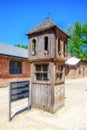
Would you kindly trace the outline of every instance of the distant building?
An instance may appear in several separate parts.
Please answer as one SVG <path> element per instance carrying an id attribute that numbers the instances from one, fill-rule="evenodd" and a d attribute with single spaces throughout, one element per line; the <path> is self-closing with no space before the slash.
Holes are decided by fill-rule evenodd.
<path id="1" fill-rule="evenodd" d="M 65 72 L 66 78 L 73 79 L 84 77 L 86 77 L 87 75 L 87 62 L 81 61 L 79 58 L 72 57 L 68 58 L 68 59 L 65 63 L 66 68 L 65 66 Z"/>
<path id="2" fill-rule="evenodd" d="M 9 83 L 9 82 L 23 80 L 29 80 L 30 76 L 30 65 L 28 59 L 28 50 L 21 48 L 6 44 L 0 43 L 0 87 L 7 87 Z"/>

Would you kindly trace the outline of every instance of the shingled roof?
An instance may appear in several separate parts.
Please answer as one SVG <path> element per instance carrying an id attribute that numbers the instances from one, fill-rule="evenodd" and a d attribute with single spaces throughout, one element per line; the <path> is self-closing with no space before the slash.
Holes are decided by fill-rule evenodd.
<path id="1" fill-rule="evenodd" d="M 26 35 L 30 35 L 35 33 L 43 31 L 47 29 L 49 29 L 53 27 L 57 27 L 55 28 L 59 30 L 62 32 L 69 37 L 69 36 L 58 27 L 57 26 L 50 18 L 46 18 L 48 19 L 44 19 L 46 20 L 44 21 L 33 29 L 26 34 Z"/>
<path id="2" fill-rule="evenodd" d="M 11 57 L 16 57 L 21 58 L 28 59 L 28 51 L 29 50 L 18 47 L 10 45 L 4 43 L 0 43 L 0 55 L 3 55 Z"/>
<path id="3" fill-rule="evenodd" d="M 31 34 L 44 30 L 48 28 L 50 28 L 56 25 L 55 24 L 55 23 L 52 22 L 51 19 L 47 18 L 47 19 L 37 26 L 33 29 L 27 33 L 27 35 Z"/>

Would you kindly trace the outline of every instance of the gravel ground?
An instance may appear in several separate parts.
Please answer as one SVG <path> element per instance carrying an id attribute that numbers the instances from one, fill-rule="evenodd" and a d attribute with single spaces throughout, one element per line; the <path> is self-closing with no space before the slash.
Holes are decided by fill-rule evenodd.
<path id="1" fill-rule="evenodd" d="M 26 110 L 21 112 L 14 116 L 12 120 L 9 123 L 8 118 L 8 88 L 0 88 L 0 130 L 87 130 L 87 77 L 85 78 L 84 78 L 73 80 L 66 80 L 65 86 L 66 84 L 65 95 L 65 106 L 59 110 L 54 114 L 51 114 L 45 111 L 32 108 L 30 111 Z M 12 103 L 12 115 L 13 115 L 20 110 L 22 110 L 27 107 L 27 99 L 26 99 Z"/>

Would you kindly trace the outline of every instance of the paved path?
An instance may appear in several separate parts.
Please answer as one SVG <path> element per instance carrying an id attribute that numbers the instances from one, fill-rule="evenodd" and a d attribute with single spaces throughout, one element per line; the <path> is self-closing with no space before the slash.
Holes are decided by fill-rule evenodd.
<path id="1" fill-rule="evenodd" d="M 45 112 L 41 110 L 35 109 L 30 110 L 32 111 L 27 111 L 27 110 L 15 116 L 14 117 L 10 123 L 8 120 L 8 88 L 1 88 L 0 91 L 0 130 L 87 130 L 87 78 L 82 78 L 84 79 L 72 80 L 66 80 L 66 91 L 65 102 L 65 106 L 54 114 L 51 114 L 47 112 Z M 25 108 L 27 105 L 27 99 L 19 101 L 12 103 L 12 115 L 19 110 Z"/>

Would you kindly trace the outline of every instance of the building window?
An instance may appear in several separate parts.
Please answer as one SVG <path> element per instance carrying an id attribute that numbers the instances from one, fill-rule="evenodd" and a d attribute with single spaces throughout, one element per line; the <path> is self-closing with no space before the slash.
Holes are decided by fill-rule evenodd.
<path id="1" fill-rule="evenodd" d="M 44 49 L 47 53 L 48 49 L 48 39 L 47 35 L 44 39 Z"/>
<path id="2" fill-rule="evenodd" d="M 60 55 L 61 54 L 60 45 L 60 38 L 58 38 L 58 54 Z"/>
<path id="3" fill-rule="evenodd" d="M 63 70 L 64 66 L 60 64 L 56 65 L 56 81 L 63 81 L 63 76 L 64 78 L 63 74 Z"/>
<path id="4" fill-rule="evenodd" d="M 67 64 L 65 67 L 65 75 L 67 76 L 69 73 L 69 66 Z"/>
<path id="5" fill-rule="evenodd" d="M 36 40 L 34 38 L 32 41 L 32 55 L 35 55 L 36 53 Z"/>
<path id="6" fill-rule="evenodd" d="M 48 64 L 37 64 L 39 65 L 35 65 L 35 72 L 36 80 L 39 80 L 41 81 L 44 80 L 42 81 L 49 80 L 49 75 L 48 68 Z"/>
<path id="7" fill-rule="evenodd" d="M 79 67 L 78 73 L 81 74 L 81 68 Z"/>
<path id="8" fill-rule="evenodd" d="M 22 72 L 22 62 L 18 61 L 10 61 L 10 74 L 21 74 Z"/>

